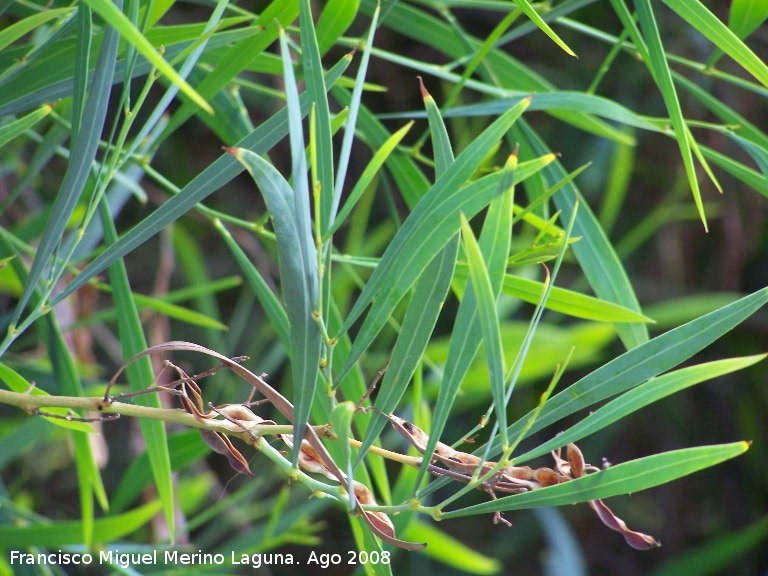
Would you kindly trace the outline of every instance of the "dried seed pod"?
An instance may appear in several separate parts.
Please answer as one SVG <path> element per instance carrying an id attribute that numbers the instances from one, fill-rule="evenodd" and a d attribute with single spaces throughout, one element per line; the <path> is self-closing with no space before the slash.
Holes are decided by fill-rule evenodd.
<path id="1" fill-rule="evenodd" d="M 573 443 L 569 443 L 567 446 L 567 457 L 570 467 L 571 474 L 573 478 L 578 478 L 585 475 L 585 461 L 583 455 L 578 447 Z"/>
<path id="2" fill-rule="evenodd" d="M 546 467 L 542 467 L 533 471 L 533 479 L 544 486 L 549 486 L 559 484 L 563 479 L 558 473 L 551 469 Z"/>
<path id="3" fill-rule="evenodd" d="M 649 535 L 631 530 L 627 527 L 625 522 L 619 518 L 600 500 L 589 501 L 590 506 L 593 508 L 604 525 L 613 530 L 621 533 L 627 543 L 634 548 L 641 550 L 647 550 L 652 548 L 661 546 L 662 544 Z"/>
<path id="4" fill-rule="evenodd" d="M 370 521 L 382 532 L 393 538 L 395 537 L 395 530 L 392 522 L 386 513 L 379 511 L 366 511 L 365 513 Z M 355 496 L 359 504 L 366 505 L 377 506 L 378 505 L 369 489 L 360 482 L 355 481 L 353 487 Z"/>
<path id="5" fill-rule="evenodd" d="M 253 476 L 250 470 L 248 463 L 239 451 L 233 445 L 229 438 L 224 434 L 204 429 L 199 431 L 202 438 L 209 447 L 216 452 L 227 456 L 230 464 L 237 472 Z"/>

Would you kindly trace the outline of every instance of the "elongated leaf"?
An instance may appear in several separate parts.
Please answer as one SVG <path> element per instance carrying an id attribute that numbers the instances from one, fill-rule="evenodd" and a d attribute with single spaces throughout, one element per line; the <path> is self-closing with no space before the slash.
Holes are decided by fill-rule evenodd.
<path id="1" fill-rule="evenodd" d="M 81 525 L 82 530 L 78 535 L 86 546 L 93 544 L 94 527 L 94 495 L 104 510 L 108 509 L 108 502 L 102 480 L 87 433 L 70 431 L 74 447 L 80 502 Z M 53 315 L 46 315 L 39 324 L 52 366 L 54 376 L 60 384 L 60 393 L 73 396 L 83 396 L 82 384 L 73 359 L 67 347 L 62 333 Z"/>
<path id="2" fill-rule="evenodd" d="M 150 309 L 166 316 L 190 324 L 220 330 L 226 330 L 227 326 L 211 317 L 201 313 L 194 311 L 161 299 L 139 294 L 133 294 L 133 299 L 137 307 L 144 309 Z M 106 287 L 110 292 L 112 287 Z"/>
<path id="3" fill-rule="evenodd" d="M 157 233 L 242 172 L 245 168 L 229 154 L 223 154 L 188 184 L 177 194 L 166 202 L 87 265 L 80 273 L 53 301 L 58 302 L 80 287 L 115 261 L 127 254 Z M 281 139 L 285 136 L 288 128 L 287 111 L 282 110 L 260 126 L 251 134 L 238 143 L 239 147 L 248 148 L 259 154 L 264 154 Z M 349 58 L 345 57 L 328 72 L 326 85 L 330 86 L 335 83 L 349 64 Z M 303 97 L 301 105 L 302 114 L 306 116 L 310 107 L 309 100 Z"/>
<path id="4" fill-rule="evenodd" d="M 33 543 L 37 545 L 52 548 L 63 546 L 82 544 L 81 536 L 83 529 L 83 522 L 50 522 L 52 523 L 27 526 L 0 526 L 0 539 L 5 547 L 12 549 L 21 549 Z M 101 543 L 110 542 L 134 532 L 149 521 L 161 508 L 160 503 L 156 501 L 142 506 L 124 514 L 106 517 L 96 520 L 93 527 L 94 541 Z"/>
<path id="5" fill-rule="evenodd" d="M 496 312 L 496 302 L 488 272 L 485 266 L 480 248 L 468 222 L 462 213 L 461 218 L 463 244 L 469 267 L 471 281 L 476 296 L 478 315 L 484 345 L 495 412 L 501 432 L 501 442 L 504 449 L 509 445 L 506 430 L 505 373 L 499 322 Z"/>
<path id="6" fill-rule="evenodd" d="M 639 313 L 625 307 L 570 290 L 553 286 L 546 304 L 546 308 L 572 316 L 585 319 L 607 322 L 653 322 L 653 320 Z M 545 285 L 537 281 L 508 274 L 504 278 L 503 289 L 505 293 L 534 304 L 538 302 Z"/>
<path id="7" fill-rule="evenodd" d="M 576 57 L 576 55 L 565 43 L 549 26 L 536 11 L 532 5 L 526 0 L 514 0 L 515 4 L 551 39 L 570 56 Z"/>
<path id="8" fill-rule="evenodd" d="M 390 316 L 392 311 L 404 294 L 435 255 L 459 229 L 458 213 L 463 211 L 470 218 L 486 205 L 499 190 L 490 184 L 490 197 L 482 198 L 480 190 L 470 190 L 482 182 L 491 183 L 494 179 L 487 177 L 465 188 L 461 187 L 496 143 L 519 117 L 530 101 L 523 101 L 500 117 L 469 146 L 437 181 L 416 207 L 395 236 L 359 298 L 345 321 L 342 331 L 347 331 L 369 304 L 373 304 L 355 341 L 349 357 L 339 375 L 340 379 L 351 368 Z M 475 206 L 473 200 L 479 200 Z"/>
<path id="9" fill-rule="evenodd" d="M 564 91 L 548 92 L 537 94 L 527 111 L 537 111 L 564 110 L 595 115 L 629 126 L 660 133 L 659 127 L 645 118 L 613 100 L 596 95 L 580 92 L 562 90 Z M 501 113 L 528 95 L 522 92 L 520 96 L 508 98 L 495 98 L 489 101 L 450 108 L 443 113 L 446 118 L 484 116 Z M 396 118 L 401 117 L 416 118 L 425 116 L 423 112 L 413 111 L 409 112 L 381 115 L 385 118 Z"/>
<path id="10" fill-rule="evenodd" d="M 526 461 L 586 437 L 636 411 L 652 403 L 693 385 L 751 366 L 764 359 L 766 355 L 757 355 L 747 357 L 730 359 L 706 363 L 678 370 L 652 379 L 626 392 L 612 401 L 591 413 L 580 422 L 537 448 L 515 458 L 515 463 Z"/>
<path id="11" fill-rule="evenodd" d="M 500 511 L 519 510 L 542 506 L 558 506 L 634 493 L 675 480 L 698 471 L 718 464 L 742 454 L 749 448 L 749 442 L 737 442 L 729 444 L 697 447 L 666 452 L 616 465 L 581 478 L 546 488 L 510 496 L 442 514 L 442 519 Z"/>
<path id="12" fill-rule="evenodd" d="M 49 9 L 32 15 L 3 29 L 0 33 L 0 50 L 1 50 L 49 21 L 71 13 L 74 7 L 64 7 L 66 8 Z"/>
<path id="13" fill-rule="evenodd" d="M 354 403 L 350 401 L 346 401 L 339 404 L 333 409 L 330 420 L 333 429 L 338 439 L 339 448 L 343 458 L 342 462 L 345 463 L 340 467 L 344 468 L 347 475 L 347 479 L 353 479 L 353 471 L 349 441 L 352 436 L 352 421 L 355 413 L 356 407 Z M 355 506 L 353 485 L 347 484 L 347 489 L 350 496 L 350 509 L 353 510 Z"/>
<path id="14" fill-rule="evenodd" d="M 317 22 L 317 42 L 320 54 L 325 54 L 336 42 L 342 34 L 346 31 L 353 21 L 357 13 L 359 5 L 359 0 L 330 0 L 326 4 Z"/>
<path id="15" fill-rule="evenodd" d="M 698 145 L 689 137 L 689 133 L 672 78 L 670 70 L 653 10 L 648 0 L 637 0 L 635 4 L 638 16 L 643 32 L 648 55 L 645 62 L 649 68 L 663 98 L 671 121 L 696 206 L 706 231 L 707 223 L 697 176 L 693 160 L 693 149 Z M 634 33 L 635 27 L 630 27 L 630 34 Z M 625 25 L 628 20 L 624 18 Z"/>
<path id="16" fill-rule="evenodd" d="M 284 32 L 280 32 L 280 41 L 289 123 L 289 135 L 292 163 L 292 188 L 274 169 L 268 171 L 262 162 L 254 175 L 264 196 L 274 223 L 277 237 L 282 289 L 290 325 L 291 363 L 294 386 L 294 438 L 303 438 L 314 395 L 320 358 L 321 334 L 312 314 L 318 313 L 319 290 L 317 253 L 312 233 L 310 206 L 310 188 L 308 184 L 301 107 L 290 54 Z M 296 442 L 293 454 L 293 466 L 297 468 L 301 442 Z"/>
<path id="17" fill-rule="evenodd" d="M 30 129 L 52 111 L 51 105 L 44 105 L 43 107 L 27 115 L 4 126 L 0 127 L 0 147 L 6 144 L 29 129 Z"/>
<path id="18" fill-rule="evenodd" d="M 214 112 L 206 100 L 199 95 L 188 83 L 181 78 L 175 70 L 159 53 L 155 48 L 128 19 L 111 0 L 84 0 L 118 31 L 122 37 L 135 46 L 142 55 L 173 83 L 179 86 L 183 93 L 209 114 Z"/>
<path id="19" fill-rule="evenodd" d="M 146 447 L 155 483 L 172 540 L 175 532 L 174 496 L 169 453 L 164 422 L 140 418 L 139 424 Z M 147 344 L 139 317 L 137 307 L 132 295 L 126 269 L 121 259 L 110 266 L 108 273 L 114 296 L 114 301 L 117 315 L 121 349 L 124 358 L 130 358 L 147 348 Z M 126 373 L 131 390 L 138 391 L 149 387 L 155 378 L 151 363 L 148 357 L 143 357 L 127 366 Z M 105 241 L 109 246 L 117 241 L 117 233 L 105 200 L 100 203 L 100 209 Z M 160 408 L 162 403 L 156 394 L 145 394 L 136 397 L 135 402 L 145 406 Z"/>
<path id="20" fill-rule="evenodd" d="M 334 180 L 333 165 L 333 149 L 330 113 L 320 53 L 309 0 L 300 0 L 300 29 L 302 53 L 301 63 L 303 69 L 307 95 L 313 103 L 315 137 L 314 148 L 316 155 L 316 164 L 313 168 L 313 175 L 320 187 L 320 213 L 314 216 L 320 220 L 320 231 L 326 231 L 330 225 L 331 209 L 333 201 Z M 317 184 L 312 181 L 312 187 Z"/>
<path id="21" fill-rule="evenodd" d="M 319 360 L 321 339 L 319 329 L 312 316 L 317 307 L 317 260 L 307 215 L 300 219 L 297 214 L 300 209 L 295 198 L 298 194 L 271 164 L 251 151 L 236 148 L 232 153 L 244 164 L 256 182 L 265 200 L 274 225 L 278 248 L 281 282 L 287 315 L 289 320 L 290 351 L 294 378 L 296 415 L 301 400 L 303 424 L 295 429 L 295 437 L 302 438 L 311 406 Z M 294 424 L 302 422 L 297 414 Z M 298 458 L 298 449 L 293 452 Z"/>
<path id="22" fill-rule="evenodd" d="M 727 54 L 764 85 L 768 87 L 768 67 L 763 60 L 759 57 L 742 42 L 737 35 L 722 22 L 707 8 L 697 0 L 663 0 L 667 5 L 696 29 L 700 33 L 706 37 Z"/>
<path id="23" fill-rule="evenodd" d="M 335 186 L 328 219 L 327 226 L 335 220 L 340 202 L 343 187 L 346 181 L 346 176 L 350 158 L 357 125 L 358 116 L 360 112 L 362 93 L 372 47 L 374 35 L 378 20 L 379 11 L 378 6 L 373 14 L 366 42 L 352 92 L 348 101 L 349 114 L 338 162 Z M 326 227 L 322 227 L 321 232 L 325 231 Z"/>

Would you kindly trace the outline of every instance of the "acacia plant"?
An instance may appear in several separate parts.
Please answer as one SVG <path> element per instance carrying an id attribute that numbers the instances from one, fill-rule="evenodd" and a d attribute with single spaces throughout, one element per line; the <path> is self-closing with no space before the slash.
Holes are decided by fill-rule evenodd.
<path id="1" fill-rule="evenodd" d="M 768 137 L 712 87 L 719 84 L 763 104 L 768 68 L 744 40 L 768 17 L 734 0 L 726 23 L 698 1 L 627 2 L 388 2 L 333 0 L 312 9 L 309 0 L 275 0 L 258 9 L 225 1 L 200 3 L 189 16 L 171 2 L 88 0 L 72 3 L 9 2 L 0 7 L 0 140 L 4 170 L 0 220 L 0 287 L 2 291 L 0 485 L 0 541 L 6 569 L 17 570 L 12 553 L 114 551 L 105 562 L 127 570 L 116 551 L 191 550 L 237 565 L 298 557 L 303 564 L 322 546 L 342 555 L 350 573 L 406 574 L 413 554 L 474 574 L 499 572 L 501 554 L 442 531 L 451 522 L 518 537 L 517 511 L 535 509 L 550 542 L 578 542 L 557 507 L 581 503 L 598 515 L 589 525 L 631 555 L 660 546 L 666 526 L 632 510 L 637 499 L 618 498 L 626 523 L 602 501 L 666 484 L 741 455 L 750 447 L 747 438 L 719 437 L 713 442 L 613 451 L 613 465 L 600 458 L 637 411 L 699 383 L 752 367 L 765 356 L 756 354 L 688 362 L 768 302 L 766 289 L 674 304 L 676 314 L 655 316 L 641 301 L 627 261 L 667 225 L 693 220 L 702 236 L 719 208 L 704 198 L 723 178 L 767 196 Z M 646 139 L 669 140 L 676 188 L 640 218 L 629 210 L 636 145 Z M 581 51 L 603 50 L 586 86 L 554 73 L 554 81 L 514 55 L 521 45 L 540 54 L 542 65 L 575 66 Z M 667 47 L 667 18 L 707 39 L 707 52 L 691 59 Z M 659 107 L 652 113 L 619 100 L 625 68 L 650 85 Z M 762 520 L 738 543 L 722 541 L 721 565 L 766 538 Z M 318 519 L 346 517 L 351 537 L 330 542 Z M 78 505 L 54 507 L 62 485 L 74 485 Z M 374 112 L 389 104 L 382 90 L 420 105 Z M 483 35 L 467 31 L 478 13 L 493 21 Z M 585 572 L 577 549 L 555 561 Z M 132 571 L 175 571 L 172 562 L 132 567 Z M 589 24 L 595 11 L 614 19 L 602 29 Z M 690 102 L 709 115 L 702 120 L 685 111 Z M 713 150 L 704 141 L 734 144 Z"/>

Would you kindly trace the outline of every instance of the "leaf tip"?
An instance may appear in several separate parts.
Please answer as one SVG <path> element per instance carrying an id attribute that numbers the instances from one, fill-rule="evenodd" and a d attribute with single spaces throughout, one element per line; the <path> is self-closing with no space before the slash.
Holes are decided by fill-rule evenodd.
<path id="1" fill-rule="evenodd" d="M 424 100 L 431 99 L 431 96 L 425 87 L 423 80 L 421 76 L 417 76 L 417 80 L 418 80 L 421 93 Z"/>

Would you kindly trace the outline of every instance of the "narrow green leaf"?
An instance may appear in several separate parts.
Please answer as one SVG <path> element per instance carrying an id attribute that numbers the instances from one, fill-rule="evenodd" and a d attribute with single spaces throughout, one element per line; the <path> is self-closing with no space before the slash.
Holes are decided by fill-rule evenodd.
<path id="1" fill-rule="evenodd" d="M 334 432 L 338 439 L 338 444 L 343 460 L 342 468 L 346 468 L 345 471 L 347 478 L 354 478 L 353 471 L 350 446 L 349 441 L 352 436 L 352 423 L 356 410 L 356 406 L 354 402 L 350 401 L 346 401 L 335 406 L 331 414 L 330 422 Z M 354 509 L 355 503 L 353 495 L 355 491 L 348 485 L 348 491 L 350 495 L 350 509 Z"/>
<path id="2" fill-rule="evenodd" d="M 369 557 L 374 552 L 378 552 L 381 559 L 382 549 L 382 541 L 375 536 L 363 519 L 359 516 L 350 516 L 349 520 L 358 550 L 364 550 L 369 553 Z M 392 563 L 376 562 L 378 563 L 369 562 L 362 565 L 365 571 L 366 576 L 392 576 Z"/>
<path id="3" fill-rule="evenodd" d="M 52 111 L 51 105 L 45 105 L 37 110 L 4 126 L 0 127 L 0 147 L 6 144 L 29 129 L 30 129 Z"/>
<path id="4" fill-rule="evenodd" d="M 38 546 L 53 548 L 72 545 L 82 544 L 83 522 L 50 522 L 52 523 L 27 526 L 0 526 L 0 540 L 6 548 L 21 549 L 33 543 Z M 131 534 L 149 521 L 161 508 L 160 502 L 155 501 L 123 514 L 102 518 L 95 521 L 93 526 L 94 542 L 107 543 Z"/>
<path id="5" fill-rule="evenodd" d="M 271 164 L 253 152 L 235 148 L 232 153 L 245 165 L 257 184 L 265 200 L 274 225 L 277 242 L 282 290 L 289 322 L 290 350 L 295 390 L 295 437 L 302 438 L 311 407 L 319 361 L 321 340 L 319 329 L 313 317 L 317 304 L 317 260 L 307 212 L 300 219 L 298 213 L 302 208 L 297 203 L 298 192 L 294 192 L 288 183 Z M 298 459 L 298 450 L 294 450 L 294 457 Z"/>
<path id="6" fill-rule="evenodd" d="M 147 345 L 124 263 L 119 259 L 109 267 L 108 274 L 113 291 L 122 353 L 124 358 L 128 359 L 145 350 Z M 139 424 L 145 444 L 158 493 L 172 541 L 175 534 L 174 494 L 167 438 L 164 422 L 140 418 Z M 145 356 L 129 364 L 126 369 L 126 375 L 132 392 L 146 389 L 155 379 L 149 356 Z M 99 207 L 104 235 L 105 243 L 112 246 L 117 240 L 117 233 L 106 201 L 102 200 Z M 135 402 L 142 405 L 157 408 L 161 407 L 160 398 L 154 394 L 145 394 L 136 397 Z"/>
<path id="7" fill-rule="evenodd" d="M 276 178 L 276 171 L 272 170 L 269 185 L 263 179 L 259 183 L 263 195 L 282 196 L 287 202 L 288 212 L 282 211 L 278 206 L 278 215 L 272 211 L 272 206 L 279 204 L 273 198 L 271 203 L 267 201 L 275 226 L 279 254 L 282 288 L 290 324 L 291 353 L 291 363 L 294 386 L 294 438 L 303 438 L 314 395 L 320 358 L 321 336 L 319 328 L 313 317 L 318 311 L 319 288 L 318 283 L 318 261 L 312 230 L 310 207 L 310 187 L 307 180 L 307 170 L 300 100 L 285 34 L 281 31 L 280 42 L 289 124 L 289 135 L 292 163 L 292 190 L 282 177 Z M 298 466 L 300 442 L 296 442 L 292 458 L 294 467 Z M 290 222 L 279 226 L 276 220 L 290 218 Z"/>
<path id="8" fill-rule="evenodd" d="M 546 304 L 546 308 L 574 317 L 605 322 L 654 322 L 651 318 L 620 305 L 566 289 L 553 286 Z M 537 303 L 545 287 L 543 283 L 534 280 L 508 274 L 504 278 L 503 289 L 505 293 L 516 297 L 533 304 Z"/>
<path id="9" fill-rule="evenodd" d="M 378 20 L 379 11 L 378 6 L 374 11 L 365 45 L 363 51 L 353 90 L 346 105 L 349 109 L 349 114 L 340 152 L 332 201 L 330 208 L 330 216 L 328 220 L 328 225 L 335 220 L 340 202 L 343 187 L 346 181 L 346 177 L 357 127 L 357 122 L 361 107 L 362 94 L 375 32 Z"/>
<path id="10" fill-rule="evenodd" d="M 299 18 L 302 56 L 301 60 L 307 95 L 314 105 L 315 149 L 317 154 L 316 177 L 320 187 L 320 213 L 314 216 L 320 220 L 320 230 L 325 231 L 330 227 L 331 209 L 333 202 L 334 178 L 333 169 L 333 147 L 331 127 L 331 119 L 320 53 L 309 0 L 299 0 L 300 14 Z"/>
<path id="11" fill-rule="evenodd" d="M 454 161 L 455 155 L 440 111 L 433 97 L 429 94 L 420 77 L 419 82 L 425 109 L 429 122 L 430 136 L 434 152 L 435 171 L 437 179 L 443 175 Z"/>
<path id="12" fill-rule="evenodd" d="M 111 0 L 85 0 L 85 2 L 97 12 L 113 27 L 118 31 L 123 38 L 135 46 L 139 52 L 173 83 L 179 86 L 182 92 L 186 95 L 201 108 L 210 114 L 213 110 L 205 99 L 200 96 L 186 81 L 182 79 L 172 66 L 165 60 L 146 38 L 128 19 Z"/>
<path id="13" fill-rule="evenodd" d="M 133 300 L 138 308 L 153 310 L 168 317 L 193 325 L 220 330 L 226 330 L 227 326 L 221 322 L 204 314 L 189 309 L 158 298 L 133 293 Z M 113 292 L 112 287 L 108 285 L 102 285 L 101 288 L 109 292 Z"/>
<path id="14" fill-rule="evenodd" d="M 317 44 L 319 48 L 319 53 L 324 54 L 332 47 L 353 22 L 358 10 L 359 4 L 359 0 L 329 0 L 326 4 L 317 22 Z"/>
<path id="15" fill-rule="evenodd" d="M 658 126 L 630 109 L 610 99 L 589 93 L 563 90 L 554 92 L 537 93 L 527 111 L 565 111 L 580 112 L 602 117 L 625 125 L 655 132 L 661 131 Z M 489 101 L 455 107 L 444 111 L 444 118 L 484 116 L 501 113 L 528 95 L 522 93 L 518 96 L 506 98 L 495 98 Z M 411 118 L 424 116 L 423 112 L 413 111 L 382 116 L 386 118 L 397 118 L 403 116 Z M 634 144 L 633 138 L 626 137 L 626 144 Z"/>
<path id="16" fill-rule="evenodd" d="M 548 453 L 571 442 L 575 442 L 590 435 L 640 409 L 650 404 L 691 386 L 751 366 L 764 359 L 766 354 L 711 362 L 674 371 L 652 379 L 630 390 L 586 416 L 583 420 L 538 447 L 515 458 L 515 463 L 523 462 Z"/>
<path id="17" fill-rule="evenodd" d="M 51 20 L 70 14 L 76 8 L 72 7 L 64 7 L 66 8 L 49 9 L 39 12 L 11 25 L 0 31 L 0 50 L 2 50 L 20 38 L 31 32 Z"/>
<path id="18" fill-rule="evenodd" d="M 744 44 L 735 33 L 722 22 L 706 7 L 697 0 L 663 0 L 667 5 L 696 29 L 700 33 L 707 38 L 727 54 L 765 86 L 768 86 L 768 67 L 765 62 Z"/>
<path id="19" fill-rule="evenodd" d="M 77 472 L 82 531 L 79 536 L 87 547 L 93 543 L 94 514 L 94 495 L 104 511 L 109 508 L 104 486 L 86 433 L 70 431 L 74 447 L 75 463 Z M 54 315 L 50 314 L 45 316 L 39 324 L 42 335 L 52 366 L 54 375 L 60 386 L 60 393 L 64 395 L 83 396 L 82 384 L 74 361 L 66 345 L 63 335 Z"/>
<path id="20" fill-rule="evenodd" d="M 693 162 L 693 156 L 691 142 L 688 137 L 688 130 L 674 84 L 672 80 L 671 73 L 653 10 L 648 0 L 636 0 L 635 4 L 639 21 L 644 35 L 645 44 L 648 51 L 648 58 L 646 62 L 664 100 L 674 131 L 693 196 L 703 224 L 706 231 L 707 225 L 696 172 Z"/>
<path id="21" fill-rule="evenodd" d="M 749 442 L 736 442 L 729 444 L 706 446 L 671 451 L 642 458 L 619 464 L 581 478 L 546 488 L 506 497 L 442 514 L 443 519 L 501 511 L 520 510 L 543 506 L 558 506 L 634 493 L 670 482 L 703 469 L 711 467 L 742 454 L 749 448 Z"/>
<path id="22" fill-rule="evenodd" d="M 576 57 L 576 54 L 569 48 L 541 17 L 527 0 L 514 0 L 515 3 L 542 31 L 570 56 Z"/>
<path id="23" fill-rule="evenodd" d="M 349 440 L 352 436 L 351 425 L 356 409 L 355 403 L 347 401 L 339 404 L 333 409 L 330 420 L 333 427 L 334 432 L 338 438 L 340 450 L 344 456 L 346 461 L 350 461 L 350 451 Z"/>
<path id="24" fill-rule="evenodd" d="M 461 217 L 462 235 L 465 253 L 469 266 L 470 279 L 475 293 L 479 320 L 485 351 L 495 412 L 501 432 L 502 449 L 506 449 L 509 443 L 506 433 L 507 425 L 505 395 L 505 370 L 503 357 L 499 322 L 496 312 L 496 301 L 480 248 L 475 238 L 469 223 L 462 213 Z"/>

